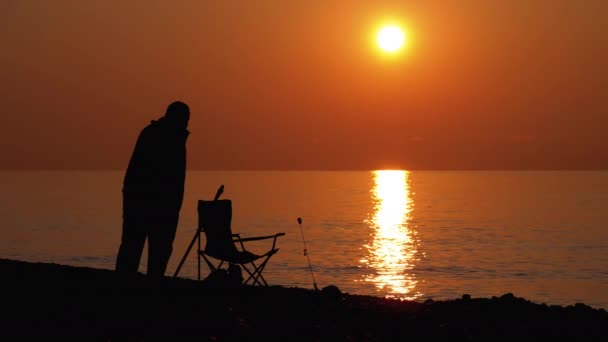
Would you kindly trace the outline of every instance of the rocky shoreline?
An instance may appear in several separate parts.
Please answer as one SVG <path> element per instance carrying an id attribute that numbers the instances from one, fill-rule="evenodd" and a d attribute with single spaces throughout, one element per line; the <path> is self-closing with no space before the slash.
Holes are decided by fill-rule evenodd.
<path id="1" fill-rule="evenodd" d="M 489 298 L 475 298 L 465 295 L 458 299 L 443 301 L 410 302 L 341 293 L 336 287 L 328 287 L 321 291 L 273 286 L 267 288 L 246 286 L 242 287 L 221 286 L 217 283 L 168 278 L 153 280 L 142 275 L 124 277 L 112 271 L 0 259 L 3 288 L 3 315 L 1 331 L 6 340 L 41 338 L 113 341 L 183 340 L 222 341 L 230 340 L 373 341 L 406 340 L 452 340 L 457 341 L 533 339 L 606 340 L 608 336 L 608 313 L 602 309 L 594 309 L 582 303 L 567 307 L 536 304 L 510 294 Z"/>

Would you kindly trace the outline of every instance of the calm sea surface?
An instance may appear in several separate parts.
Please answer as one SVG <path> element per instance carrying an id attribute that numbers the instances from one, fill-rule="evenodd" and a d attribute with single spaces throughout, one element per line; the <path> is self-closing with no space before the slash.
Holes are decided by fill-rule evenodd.
<path id="1" fill-rule="evenodd" d="M 421 300 L 455 298 L 467 293 L 475 297 L 497 296 L 510 292 L 539 303 L 567 305 L 582 302 L 597 308 L 608 308 L 608 172 L 433 172 L 429 171 L 321 172 L 191 172 L 187 174 L 185 199 L 168 273 L 172 274 L 193 236 L 197 222 L 196 204 L 198 199 L 211 199 L 219 185 L 225 184 L 224 198 L 233 200 L 233 231 L 246 237 L 281 232 L 287 235 L 278 240 L 279 253 L 272 258 L 264 273 L 270 284 L 312 288 L 312 280 L 303 251 L 302 235 L 296 219 L 300 217 L 317 283 L 321 287 L 333 284 L 345 292 Z M 122 171 L 84 172 L 0 172 L 0 257 L 5 258 L 112 269 L 120 240 Z M 180 275 L 195 278 L 197 271 L 195 254 L 191 253 Z M 271 247 L 267 240 L 246 245 L 255 252 L 263 252 Z M 145 253 L 140 270 L 145 270 Z"/>

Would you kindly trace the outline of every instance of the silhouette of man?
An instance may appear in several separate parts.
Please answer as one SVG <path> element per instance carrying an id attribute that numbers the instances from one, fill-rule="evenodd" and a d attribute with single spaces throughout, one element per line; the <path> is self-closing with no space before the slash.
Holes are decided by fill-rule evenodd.
<path id="1" fill-rule="evenodd" d="M 186 164 L 186 141 L 189 134 L 187 127 L 190 114 L 188 106 L 182 102 L 173 102 L 168 107 L 165 115 L 144 128 L 140 134 L 132 155 L 124 178 L 123 189 L 123 216 L 122 237 L 116 263 L 116 272 L 137 274 L 146 237 L 148 240 L 148 256 L 147 275 L 159 277 L 164 275 L 171 253 L 183 199 Z"/>

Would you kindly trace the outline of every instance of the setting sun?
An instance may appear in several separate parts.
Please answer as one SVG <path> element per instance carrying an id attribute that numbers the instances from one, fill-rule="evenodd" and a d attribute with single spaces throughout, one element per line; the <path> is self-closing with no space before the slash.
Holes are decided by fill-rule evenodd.
<path id="1" fill-rule="evenodd" d="M 381 28 L 377 35 L 377 42 L 379 47 L 384 51 L 391 53 L 395 52 L 399 50 L 403 47 L 406 38 L 403 31 L 400 27 L 393 25 L 385 26 Z"/>

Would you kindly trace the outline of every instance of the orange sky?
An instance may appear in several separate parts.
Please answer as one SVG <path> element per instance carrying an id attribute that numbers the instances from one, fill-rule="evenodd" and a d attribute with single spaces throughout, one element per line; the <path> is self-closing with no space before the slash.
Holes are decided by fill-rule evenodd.
<path id="1" fill-rule="evenodd" d="M 192 113 L 188 151 L 190 169 L 365 169 L 388 168 L 427 169 L 608 169 L 608 28 L 608 1 L 473 0 L 463 1 L 279 1 L 130 1 L 4 0 L 0 5 L 0 103 L 3 111 L 0 129 L 0 169 L 125 169 L 139 130 L 151 120 L 161 116 L 169 102 L 180 99 L 190 104 Z M 383 59 L 370 44 L 370 33 L 385 18 L 401 20 L 411 37 L 407 51 L 397 58 Z"/>

